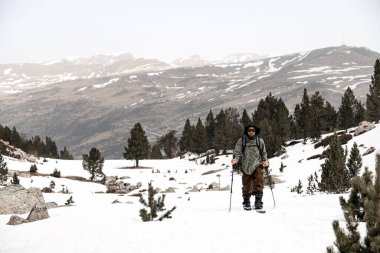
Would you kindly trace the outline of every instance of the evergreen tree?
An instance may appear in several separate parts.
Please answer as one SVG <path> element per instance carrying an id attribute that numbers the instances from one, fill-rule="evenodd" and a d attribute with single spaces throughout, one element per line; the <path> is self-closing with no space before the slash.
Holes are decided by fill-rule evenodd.
<path id="1" fill-rule="evenodd" d="M 187 119 L 185 123 L 184 130 L 182 131 L 182 135 L 180 140 L 179 142 L 181 151 L 192 151 L 190 152 L 194 151 L 192 150 L 194 145 L 193 142 L 193 137 L 194 133 L 193 133 L 191 124 L 190 123 L 189 119 Z"/>
<path id="2" fill-rule="evenodd" d="M 133 128 L 132 130 L 131 128 L 130 138 L 128 138 L 128 147 L 125 147 L 125 151 L 123 154 L 124 158 L 128 159 L 132 159 L 136 161 L 136 167 L 139 167 L 139 160 L 143 159 L 147 159 L 149 156 L 149 143 L 144 131 L 140 123 L 136 123 Z"/>
<path id="3" fill-rule="evenodd" d="M 227 147 L 227 121 L 226 116 L 224 110 L 221 110 L 219 114 L 217 115 L 216 116 L 216 120 L 214 134 L 213 145 L 216 149 L 217 151 L 221 150 L 225 151 Z"/>
<path id="4" fill-rule="evenodd" d="M 298 103 L 295 107 L 293 116 L 292 114 L 290 118 L 290 127 L 291 131 L 290 136 L 292 139 L 297 139 L 301 138 L 302 134 L 300 133 L 302 133 L 300 125 L 299 125 L 301 121 L 300 119 L 301 111 L 300 106 Z"/>
<path id="5" fill-rule="evenodd" d="M 49 175 L 55 177 L 57 178 L 60 178 L 61 176 L 61 175 L 60 171 L 55 168 L 52 174 Z"/>
<path id="6" fill-rule="evenodd" d="M 347 167 L 350 173 L 350 177 L 352 178 L 358 175 L 359 172 L 361 167 L 362 167 L 362 159 L 357 145 L 355 141 L 350 152 L 350 156 L 348 160 Z"/>
<path id="7" fill-rule="evenodd" d="M 235 148 L 236 142 L 242 135 L 242 127 L 239 121 L 240 116 L 236 108 L 228 108 L 225 110 L 226 120 L 226 149 L 233 149 Z"/>
<path id="8" fill-rule="evenodd" d="M 335 131 L 337 127 L 337 121 L 338 115 L 335 109 L 330 103 L 326 101 L 324 107 L 324 112 L 322 118 L 323 118 L 322 122 L 323 130 L 328 133 Z"/>
<path id="9" fill-rule="evenodd" d="M 212 149 L 213 147 L 214 138 L 215 134 L 215 121 L 211 109 L 207 116 L 205 122 L 205 127 L 207 138 L 207 149 Z"/>
<path id="10" fill-rule="evenodd" d="M 151 154 L 150 159 L 162 159 L 164 158 L 162 154 L 158 144 L 154 144 L 152 148 L 152 150 Z"/>
<path id="11" fill-rule="evenodd" d="M 91 174 L 90 180 L 93 181 L 96 177 L 101 177 L 101 181 L 105 181 L 105 175 L 102 170 L 103 169 L 104 161 L 104 157 L 101 156 L 101 152 L 96 148 L 94 147 L 90 150 L 89 154 L 84 154 L 82 155 L 83 159 L 82 164 L 83 168 Z"/>
<path id="12" fill-rule="evenodd" d="M 245 127 L 250 124 L 252 123 L 252 121 L 247 112 L 246 109 L 244 109 L 241 120 L 241 122 L 243 126 L 244 127 Z"/>
<path id="13" fill-rule="evenodd" d="M 355 124 L 355 113 L 354 109 L 358 102 L 357 101 L 350 87 L 348 87 L 345 92 L 342 98 L 340 107 L 339 108 L 338 117 L 339 121 L 339 125 L 341 129 L 345 129 L 347 132 L 347 129 L 354 126 Z"/>
<path id="14" fill-rule="evenodd" d="M 207 143 L 206 132 L 205 127 L 204 127 L 202 122 L 199 117 L 197 124 L 195 128 L 194 139 L 194 149 L 195 153 L 199 154 L 207 151 Z"/>
<path id="15" fill-rule="evenodd" d="M 64 149 L 60 151 L 60 153 L 59 158 L 65 160 L 74 160 L 74 158 L 72 154 L 68 151 L 66 147 L 64 147 Z"/>
<path id="16" fill-rule="evenodd" d="M 16 173 L 13 174 L 13 179 L 11 180 L 11 184 L 17 185 L 20 184 L 19 178 L 18 177 Z"/>
<path id="17" fill-rule="evenodd" d="M 367 119 L 372 122 L 372 121 L 376 121 L 380 120 L 380 62 L 378 58 L 375 62 L 374 69 L 374 73 L 372 77 L 371 75 L 371 82 L 369 90 L 369 94 L 367 94 L 367 99 L 366 103 L 367 111 Z"/>
<path id="18" fill-rule="evenodd" d="M 322 123 L 322 118 L 324 111 L 324 100 L 320 94 L 318 90 L 312 96 L 310 100 L 310 137 L 314 139 L 319 139 L 321 136 L 322 127 L 323 121 Z"/>
<path id="19" fill-rule="evenodd" d="M 0 185 L 4 184 L 5 182 L 6 184 L 7 178 L 8 170 L 6 162 L 5 162 L 3 157 L 1 153 L 0 154 Z"/>
<path id="20" fill-rule="evenodd" d="M 31 164 L 30 171 L 29 169 L 30 173 L 32 173 L 33 174 L 37 172 L 38 169 L 36 165 L 34 163 L 32 166 Z"/>
<path id="21" fill-rule="evenodd" d="M 158 141 L 159 147 L 162 148 L 165 154 L 166 158 L 170 158 L 169 159 L 173 158 L 177 155 L 178 149 L 177 143 L 178 141 L 176 135 L 175 137 L 176 131 L 174 130 L 170 130 L 168 133 L 161 137 Z"/>
<path id="22" fill-rule="evenodd" d="M 309 97 L 307 93 L 307 89 L 305 87 L 301 104 L 300 105 L 300 111 L 299 120 L 298 124 L 302 130 L 303 138 L 306 140 L 307 137 L 310 136 L 310 101 Z"/>
<path id="23" fill-rule="evenodd" d="M 322 169 L 321 181 L 319 187 L 321 191 L 325 191 L 331 193 L 342 193 L 347 191 L 349 187 L 350 180 L 350 176 L 345 164 L 346 158 L 344 154 L 344 151 L 339 142 L 337 135 L 334 135 L 330 142 L 328 149 L 326 151 L 326 157 L 325 163 L 321 165 Z"/>
<path id="24" fill-rule="evenodd" d="M 271 124 L 270 124 L 268 119 L 265 119 L 260 122 L 260 127 L 261 131 L 260 133 L 260 137 L 264 140 L 267 153 L 267 155 L 269 158 L 274 156 L 275 152 L 281 149 L 281 140 L 278 136 L 273 133 L 273 130 Z"/>
<path id="25" fill-rule="evenodd" d="M 364 121 L 365 119 L 366 111 L 364 107 L 363 103 L 357 100 L 355 104 L 354 105 L 354 126 L 358 126 L 360 122 Z"/>

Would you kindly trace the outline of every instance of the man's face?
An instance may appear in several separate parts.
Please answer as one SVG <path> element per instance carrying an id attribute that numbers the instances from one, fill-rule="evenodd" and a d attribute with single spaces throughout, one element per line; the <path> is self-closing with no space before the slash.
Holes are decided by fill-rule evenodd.
<path id="1" fill-rule="evenodd" d="M 251 127 L 248 129 L 248 135 L 250 136 L 254 136 L 255 134 L 255 128 Z"/>

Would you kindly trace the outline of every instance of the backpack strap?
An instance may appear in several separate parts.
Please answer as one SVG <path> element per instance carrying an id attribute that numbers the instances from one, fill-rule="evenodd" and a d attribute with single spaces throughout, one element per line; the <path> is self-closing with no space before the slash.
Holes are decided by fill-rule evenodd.
<path id="1" fill-rule="evenodd" d="M 257 136 L 255 136 L 256 144 L 260 153 L 260 156 L 263 161 L 263 151 L 260 144 L 260 138 Z"/>

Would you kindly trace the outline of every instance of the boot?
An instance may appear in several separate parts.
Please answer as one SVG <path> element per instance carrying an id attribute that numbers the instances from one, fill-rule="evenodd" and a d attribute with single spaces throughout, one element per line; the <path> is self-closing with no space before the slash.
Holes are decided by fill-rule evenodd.
<path id="1" fill-rule="evenodd" d="M 246 210 L 251 210 L 251 208 L 250 197 L 244 196 L 243 197 L 243 201 L 242 205 L 243 203 L 243 208 Z"/>
<path id="2" fill-rule="evenodd" d="M 255 199 L 254 208 L 258 210 L 263 208 L 263 203 L 262 201 L 263 193 L 259 192 L 255 194 Z"/>

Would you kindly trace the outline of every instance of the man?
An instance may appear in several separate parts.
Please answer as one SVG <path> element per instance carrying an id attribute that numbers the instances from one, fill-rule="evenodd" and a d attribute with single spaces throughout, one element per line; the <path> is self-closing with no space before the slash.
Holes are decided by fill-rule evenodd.
<path id="1" fill-rule="evenodd" d="M 242 176 L 242 180 L 243 206 L 245 210 L 251 210 L 250 198 L 253 194 L 255 197 L 254 209 L 262 209 L 263 207 L 262 196 L 263 198 L 264 178 L 263 174 L 264 172 L 264 167 L 268 167 L 269 163 L 267 160 L 267 155 L 264 141 L 258 137 L 260 130 L 257 126 L 251 125 L 246 126 L 244 132 L 244 136 L 237 141 L 234 151 L 234 158 L 231 162 L 233 165 L 237 163 L 241 157 L 243 175 Z"/>

